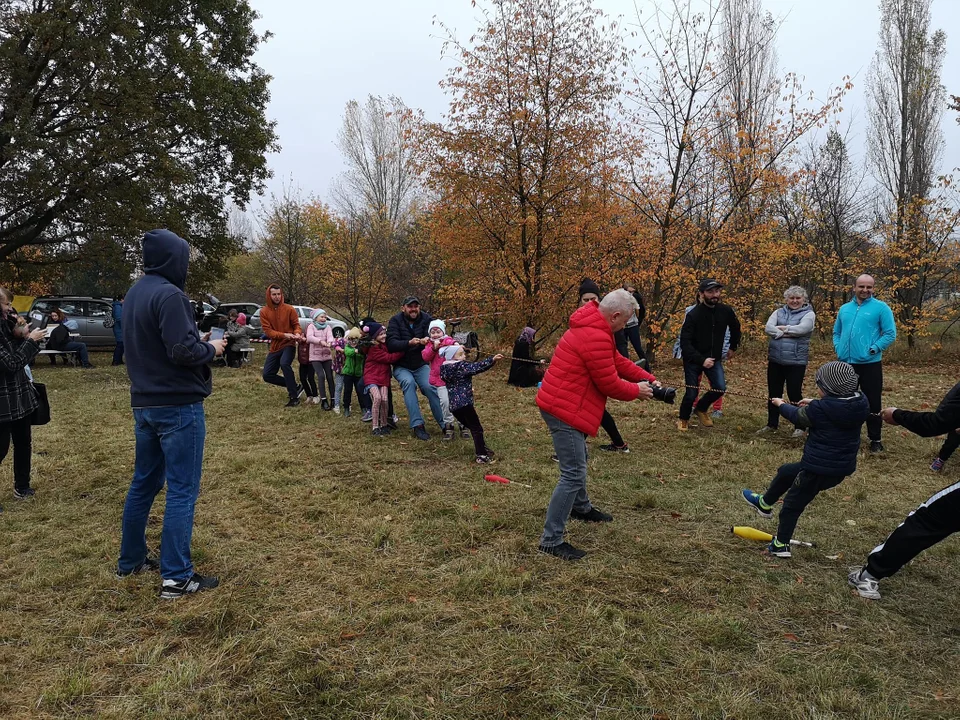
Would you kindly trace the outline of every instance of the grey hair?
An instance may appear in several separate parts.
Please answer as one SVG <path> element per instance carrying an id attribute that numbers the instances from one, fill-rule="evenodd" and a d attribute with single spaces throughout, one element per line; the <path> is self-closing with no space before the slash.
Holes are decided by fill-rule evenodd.
<path id="1" fill-rule="evenodd" d="M 628 315 L 634 313 L 639 307 L 638 303 L 631 293 L 622 289 L 618 289 L 610 292 L 604 296 L 600 303 L 600 309 L 608 316 L 618 312 L 624 315 Z"/>
<path id="2" fill-rule="evenodd" d="M 804 301 L 808 301 L 808 293 L 803 287 L 795 285 L 787 288 L 783 294 L 785 300 L 791 297 L 802 297 Z"/>

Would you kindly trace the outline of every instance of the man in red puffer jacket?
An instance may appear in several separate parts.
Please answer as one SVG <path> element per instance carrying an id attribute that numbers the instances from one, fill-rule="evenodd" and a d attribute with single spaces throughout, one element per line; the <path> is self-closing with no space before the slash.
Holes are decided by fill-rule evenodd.
<path id="1" fill-rule="evenodd" d="M 569 329 L 562 337 L 556 349 L 536 400 L 551 434 L 560 469 L 560 478 L 548 506 L 544 530 L 538 550 L 568 560 L 580 560 L 586 553 L 563 541 L 567 517 L 589 522 L 610 522 L 613 517 L 592 506 L 586 491 L 587 455 L 586 436 L 596 436 L 608 396 L 624 401 L 652 398 L 654 377 L 619 354 L 615 347 L 614 333 L 622 329 L 638 307 L 636 300 L 626 290 L 615 290 L 604 297 L 601 302 L 591 301 L 579 308 L 570 318 Z"/>

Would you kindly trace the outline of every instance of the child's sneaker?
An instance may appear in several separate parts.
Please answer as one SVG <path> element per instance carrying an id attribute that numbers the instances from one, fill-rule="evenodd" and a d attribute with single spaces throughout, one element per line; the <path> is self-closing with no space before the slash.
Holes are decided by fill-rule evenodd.
<path id="1" fill-rule="evenodd" d="M 599 449 L 604 451 L 629 454 L 630 450 L 627 444 L 625 443 L 619 446 L 612 443 L 611 444 L 603 445 L 599 446 Z"/>
<path id="2" fill-rule="evenodd" d="M 935 472 L 940 472 L 944 469 L 945 461 L 939 457 L 936 457 L 930 466 L 930 469 Z"/>
<path id="3" fill-rule="evenodd" d="M 382 428 L 378 427 L 376 427 L 372 429 L 371 434 L 376 437 L 381 437 L 385 435 Z"/>
<path id="4" fill-rule="evenodd" d="M 444 427 L 442 441 L 451 441 L 455 439 L 454 428 L 452 424 L 449 424 Z"/>
<path id="5" fill-rule="evenodd" d="M 362 414 L 361 420 L 363 423 L 372 422 L 372 410 L 364 410 Z"/>
<path id="6" fill-rule="evenodd" d="M 344 407 L 343 412 L 343 417 L 350 417 L 351 415 L 351 409 L 348 407 Z"/>
<path id="7" fill-rule="evenodd" d="M 867 599 L 878 600 L 881 598 L 878 588 L 878 580 L 869 574 L 865 568 L 857 567 L 852 567 L 848 575 L 848 584 L 855 588 L 860 596 Z"/>
<path id="8" fill-rule="evenodd" d="M 162 584 L 160 595 L 160 599 L 176 599 L 190 594 L 199 592 L 203 590 L 216 588 L 219 584 L 219 579 L 216 577 L 205 577 L 195 573 L 189 578 L 178 582 L 173 580 L 164 580 Z"/>
<path id="9" fill-rule="evenodd" d="M 462 439 L 472 439 L 472 435 L 470 430 L 463 425 L 459 424 L 460 435 Z"/>
<path id="10" fill-rule="evenodd" d="M 715 410 L 711 413 L 711 417 L 715 419 L 722 419 L 723 417 L 723 412 L 720 410 Z"/>
<path id="11" fill-rule="evenodd" d="M 35 489 L 28 487 L 23 489 L 14 489 L 14 497 L 17 499 L 25 499 L 30 498 L 35 496 Z"/>
<path id="12" fill-rule="evenodd" d="M 492 449 L 487 446 L 485 446 L 483 455 L 484 454 L 485 454 L 492 458 L 493 458 L 497 455 L 496 454 Z"/>
<path id="13" fill-rule="evenodd" d="M 487 455 L 477 455 L 475 459 L 475 464 L 488 464 L 492 462 L 492 458 Z"/>
<path id="14" fill-rule="evenodd" d="M 773 515 L 772 511 L 772 507 L 764 503 L 762 495 L 748 489 L 743 489 L 741 493 L 744 500 L 753 507 L 759 516 L 766 519 L 770 519 Z"/>
<path id="15" fill-rule="evenodd" d="M 791 551 L 789 545 L 780 543 L 775 537 L 767 547 L 767 553 L 774 557 L 788 559 L 792 557 Z"/>
<path id="16" fill-rule="evenodd" d="M 341 409 L 339 405 L 334 405 L 333 410 L 334 414 L 340 415 L 341 413 Z"/>
<path id="17" fill-rule="evenodd" d="M 677 427 L 678 431 L 683 432 L 687 432 L 689 429 L 689 424 L 688 420 L 681 419 L 677 421 Z"/>

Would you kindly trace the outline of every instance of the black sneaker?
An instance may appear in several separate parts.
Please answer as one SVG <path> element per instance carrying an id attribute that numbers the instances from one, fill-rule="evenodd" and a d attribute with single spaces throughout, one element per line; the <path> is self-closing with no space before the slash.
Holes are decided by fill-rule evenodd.
<path id="1" fill-rule="evenodd" d="M 582 513 L 575 510 L 571 510 L 570 518 L 576 520 L 587 522 L 611 522 L 613 519 L 612 515 L 605 513 L 593 506 L 590 511 L 586 513 Z"/>
<path id="2" fill-rule="evenodd" d="M 342 412 L 342 416 L 345 417 L 350 417 L 351 415 L 351 409 L 348 407 L 344 407 Z"/>
<path id="3" fill-rule="evenodd" d="M 299 398 L 294 398 L 289 400 L 285 407 L 296 407 L 300 405 L 300 402 Z"/>
<path id="4" fill-rule="evenodd" d="M 484 454 L 485 454 L 492 458 L 496 456 L 496 454 L 492 449 L 485 445 L 484 450 Z"/>
<path id="5" fill-rule="evenodd" d="M 119 580 L 130 576 L 152 571 L 159 572 L 160 568 L 159 562 L 155 559 L 147 555 L 143 562 L 130 571 L 124 572 L 118 569 L 116 570 L 115 575 Z"/>
<path id="6" fill-rule="evenodd" d="M 454 440 L 455 436 L 454 429 L 452 424 L 445 426 L 443 430 L 443 441 L 450 441 Z"/>
<path id="7" fill-rule="evenodd" d="M 549 546 L 539 545 L 538 550 L 539 552 L 555 556 L 563 560 L 570 561 L 574 561 L 579 560 L 586 556 L 585 552 L 573 546 L 566 542 L 560 544 L 555 546 Z"/>
<path id="8" fill-rule="evenodd" d="M 216 577 L 205 577 L 195 573 L 192 577 L 179 582 L 168 580 L 163 581 L 160 593 L 160 599 L 175 599 L 205 590 L 216 588 L 219 584 L 219 579 Z"/>
<path id="9" fill-rule="evenodd" d="M 460 433 L 461 438 L 466 439 L 472 439 L 472 435 L 470 430 L 461 424 L 459 427 Z"/>
<path id="10" fill-rule="evenodd" d="M 475 459 L 475 464 L 488 464 L 492 462 L 492 458 L 487 455 L 477 455 Z"/>
<path id="11" fill-rule="evenodd" d="M 877 454 L 885 451 L 885 449 L 881 441 L 875 440 L 871 441 L 869 450 L 870 454 Z"/>
<path id="12" fill-rule="evenodd" d="M 384 436 L 384 434 L 382 428 L 377 427 L 372 429 L 371 434 L 376 437 L 380 437 Z"/>
<path id="13" fill-rule="evenodd" d="M 18 499 L 24 499 L 36 496 L 35 495 L 35 490 L 29 487 L 24 489 L 14 489 L 14 497 Z"/>
<path id="14" fill-rule="evenodd" d="M 557 455 L 556 454 L 550 455 L 553 462 L 559 463 L 559 459 Z"/>
<path id="15" fill-rule="evenodd" d="M 388 418 L 387 422 L 387 426 L 393 430 L 399 429 L 398 428 L 399 419 L 397 415 L 393 415 Z"/>
<path id="16" fill-rule="evenodd" d="M 629 446 L 625 443 L 619 446 L 612 444 L 603 445 L 599 446 L 599 449 L 604 451 L 622 453 L 626 454 L 630 452 Z"/>
<path id="17" fill-rule="evenodd" d="M 425 429 L 423 425 L 418 425 L 413 428 L 413 433 L 417 439 L 424 441 L 428 441 L 430 438 L 430 436 Z"/>
<path id="18" fill-rule="evenodd" d="M 321 402 L 321 406 L 322 410 L 328 411 L 332 408 L 331 407 L 327 399 L 322 397 Z"/>

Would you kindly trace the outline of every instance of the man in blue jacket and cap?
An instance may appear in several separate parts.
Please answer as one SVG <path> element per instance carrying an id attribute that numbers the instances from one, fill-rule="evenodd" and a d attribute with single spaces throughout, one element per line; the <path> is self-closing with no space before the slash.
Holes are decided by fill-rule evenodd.
<path id="1" fill-rule="evenodd" d="M 884 450 L 881 440 L 882 421 L 879 416 L 881 409 L 883 380 L 882 363 L 882 353 L 896 340 L 896 326 L 892 311 L 886 303 L 873 297 L 875 281 L 871 275 L 863 274 L 857 278 L 854 288 L 854 297 L 840 308 L 833 328 L 833 343 L 838 359 L 851 365 L 859 378 L 859 387 L 869 402 L 871 415 L 866 421 L 871 453 L 878 453 Z"/>
<path id="2" fill-rule="evenodd" d="M 170 231 L 159 229 L 146 233 L 143 242 L 143 276 L 129 289 L 124 301 L 122 330 L 135 424 L 135 463 L 133 479 L 124 506 L 120 555 L 116 574 L 120 578 L 159 568 L 162 579 L 160 598 L 172 599 L 218 586 L 219 578 L 202 576 L 194 572 L 191 550 L 194 510 L 199 491 L 205 434 L 204 400 L 213 390 L 209 362 L 224 351 L 226 340 L 202 341 L 188 297 L 184 291 L 189 259 L 189 243 Z M 159 563 L 148 555 L 145 533 L 148 518 L 154 499 L 166 483 L 167 493 L 161 538 Z"/>

